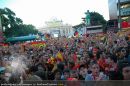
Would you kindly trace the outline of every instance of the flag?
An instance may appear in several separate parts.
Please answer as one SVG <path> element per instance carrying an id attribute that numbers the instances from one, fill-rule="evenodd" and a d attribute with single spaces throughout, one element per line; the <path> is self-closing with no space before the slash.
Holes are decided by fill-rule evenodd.
<path id="1" fill-rule="evenodd" d="M 47 63 L 51 64 L 55 64 L 56 62 L 55 58 L 54 57 L 50 57 L 47 62 Z"/>
<path id="2" fill-rule="evenodd" d="M 127 21 L 123 21 L 122 24 L 122 28 L 128 28 L 128 22 Z"/>
<path id="3" fill-rule="evenodd" d="M 46 47 L 46 42 L 42 41 L 38 41 L 40 42 L 30 42 L 29 44 L 33 47 L 40 47 L 38 48 L 42 47 Z"/>
<path id="4" fill-rule="evenodd" d="M 75 37 L 79 37 L 79 35 L 78 31 L 75 31 L 74 35 Z"/>
<path id="5" fill-rule="evenodd" d="M 58 52 L 56 56 L 57 60 L 59 61 L 63 61 L 63 59 L 64 61 L 63 56 L 61 52 Z"/>

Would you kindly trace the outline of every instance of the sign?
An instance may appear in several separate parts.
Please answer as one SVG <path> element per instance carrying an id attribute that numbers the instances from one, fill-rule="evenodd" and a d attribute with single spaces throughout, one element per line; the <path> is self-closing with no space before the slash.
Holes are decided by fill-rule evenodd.
<path id="1" fill-rule="evenodd" d="M 130 8 L 124 8 L 122 9 L 121 10 L 121 14 L 122 16 L 126 15 L 130 15 Z"/>
<path id="2" fill-rule="evenodd" d="M 120 0 L 120 2 L 125 2 L 130 1 L 130 0 Z M 118 1 L 119 0 L 117 0 L 117 1 Z"/>

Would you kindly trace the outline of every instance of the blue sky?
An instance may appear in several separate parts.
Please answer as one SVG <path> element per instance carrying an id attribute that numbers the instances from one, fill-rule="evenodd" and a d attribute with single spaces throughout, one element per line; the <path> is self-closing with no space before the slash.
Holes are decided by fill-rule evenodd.
<path id="1" fill-rule="evenodd" d="M 51 20 L 52 18 L 56 18 L 63 21 L 64 23 L 68 23 L 69 24 L 74 25 L 78 24 L 82 22 L 82 17 L 85 17 L 85 15 L 84 13 L 88 10 L 97 12 L 104 16 L 105 19 L 108 20 L 109 20 L 108 2 L 108 0 L 0 0 L 0 8 L 8 7 L 9 8 L 16 13 L 16 16 L 22 19 L 24 23 L 28 24 L 32 24 L 36 26 L 37 27 L 42 27 L 46 24 L 43 22 Z"/>

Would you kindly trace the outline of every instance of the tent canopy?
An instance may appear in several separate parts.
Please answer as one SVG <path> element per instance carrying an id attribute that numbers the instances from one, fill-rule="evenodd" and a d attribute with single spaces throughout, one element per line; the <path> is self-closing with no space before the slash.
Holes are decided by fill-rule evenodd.
<path id="1" fill-rule="evenodd" d="M 7 38 L 6 42 L 17 42 L 20 41 L 18 42 L 25 41 L 34 40 L 38 38 L 38 36 L 34 35 L 29 35 L 31 36 L 26 36 L 14 37 Z"/>

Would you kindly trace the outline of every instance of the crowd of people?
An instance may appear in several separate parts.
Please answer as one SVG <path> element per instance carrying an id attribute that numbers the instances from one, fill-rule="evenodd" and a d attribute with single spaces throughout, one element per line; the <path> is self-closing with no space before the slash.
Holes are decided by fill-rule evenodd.
<path id="1" fill-rule="evenodd" d="M 37 81 L 48 80 L 54 80 L 52 81 L 61 80 L 66 80 L 70 81 L 81 80 L 87 81 L 102 80 L 130 80 L 130 56 L 129 41 L 128 34 L 124 34 L 120 37 L 117 33 L 111 32 L 109 32 L 105 34 L 104 33 L 103 37 L 97 36 L 97 34 L 95 34 L 87 36 L 67 38 L 66 37 L 52 38 L 48 38 L 46 41 L 46 46 L 42 47 L 34 47 L 28 44 L 22 43 L 11 44 L 8 46 L 0 46 L 0 79 L 1 83 L 24 83 L 24 81 L 29 80 Z"/>

